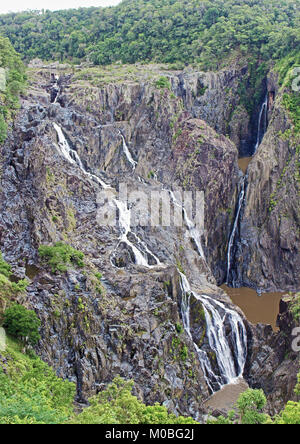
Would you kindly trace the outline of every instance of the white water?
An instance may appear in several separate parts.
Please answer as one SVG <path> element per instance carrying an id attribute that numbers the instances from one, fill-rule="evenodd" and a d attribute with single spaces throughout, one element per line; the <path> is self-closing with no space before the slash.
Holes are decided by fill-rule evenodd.
<path id="1" fill-rule="evenodd" d="M 57 89 L 57 93 L 55 99 L 53 103 L 57 103 L 58 97 L 60 93 L 60 89 L 58 84 L 59 78 L 59 76 L 57 75 L 55 75 L 55 84 L 54 82 L 53 87 Z"/>
<path id="2" fill-rule="evenodd" d="M 84 174 L 97 183 L 104 189 L 110 189 L 112 188 L 97 176 L 86 171 L 77 152 L 75 150 L 71 149 L 66 139 L 60 126 L 53 122 L 53 125 L 58 137 L 58 144 L 60 152 L 66 160 L 70 163 L 78 166 Z"/>
<path id="3" fill-rule="evenodd" d="M 159 259 L 150 251 L 145 243 L 134 233 L 130 231 L 131 215 L 131 211 L 127 206 L 127 202 L 121 201 L 117 199 L 112 199 L 119 212 L 119 223 L 121 234 L 117 248 L 122 242 L 127 244 L 131 249 L 134 255 L 136 264 L 147 267 L 151 267 L 148 262 L 147 257 L 148 254 L 153 257 L 156 262 L 156 265 L 161 265 Z M 91 179 L 99 184 L 104 189 L 111 189 L 111 187 L 98 177 L 86 171 L 77 152 L 71 149 L 66 139 L 60 126 L 53 122 L 53 125 L 58 137 L 58 143 L 59 151 L 68 162 L 79 167 L 82 172 Z M 142 251 L 129 241 L 128 236 L 130 232 L 135 238 L 138 244 L 142 246 Z"/>
<path id="4" fill-rule="evenodd" d="M 190 295 L 193 294 L 196 299 L 200 300 L 204 308 L 207 327 L 207 335 L 210 347 L 215 352 L 218 365 L 220 372 L 220 376 L 214 374 L 210 361 L 206 352 L 202 350 L 194 343 L 195 348 L 209 388 L 213 392 L 212 380 L 220 388 L 225 384 L 233 382 L 243 373 L 247 352 L 247 337 L 245 328 L 241 317 L 235 312 L 226 307 L 223 303 L 213 300 L 206 295 L 200 296 L 192 291 L 189 283 L 185 275 L 178 270 L 181 277 L 181 284 L 183 296 L 182 309 L 182 316 L 185 329 L 191 339 L 193 340 L 190 327 Z M 131 211 L 125 202 L 114 199 L 113 201 L 119 212 L 119 224 L 121 233 L 118 245 L 122 242 L 126 243 L 132 250 L 135 258 L 135 264 L 151 268 L 146 257 L 148 255 L 152 256 L 156 261 L 159 266 L 163 265 L 156 256 L 152 253 L 144 242 L 134 233 L 130 231 Z M 87 172 L 84 167 L 76 151 L 71 149 L 59 125 L 53 122 L 53 125 L 58 137 L 58 148 L 63 157 L 70 163 L 79 167 L 83 173 L 106 189 L 111 187 L 96 176 Z M 187 212 L 184 209 L 184 218 L 188 229 L 197 247 L 200 256 L 204 259 L 200 236 L 194 225 L 187 216 Z M 236 344 L 235 357 L 238 364 L 238 371 L 235 370 L 234 361 L 225 332 L 224 323 L 226 315 L 230 324 L 233 336 L 233 344 Z M 140 249 L 127 239 L 130 233 L 136 240 L 141 249 Z M 172 191 L 170 191 L 175 206 L 181 206 Z M 220 310 L 225 314 L 220 315 Z"/>
<path id="5" fill-rule="evenodd" d="M 120 133 L 121 137 L 122 137 L 123 145 L 123 151 L 128 161 L 131 165 L 133 169 L 134 170 L 135 170 L 137 163 L 132 157 L 132 156 L 127 146 L 124 136 Z"/>
<path id="6" fill-rule="evenodd" d="M 119 239 L 119 246 L 121 242 L 126 243 L 132 250 L 135 257 L 135 263 L 142 266 L 149 267 L 148 262 L 144 256 L 138 248 L 133 245 L 128 239 L 128 235 L 131 231 L 130 232 L 131 211 L 127 208 L 127 203 L 116 199 L 115 198 L 114 202 L 117 207 L 119 211 L 119 224 L 121 228 L 122 233 Z"/>
<path id="7" fill-rule="evenodd" d="M 229 282 L 229 277 L 231 266 L 231 256 L 232 250 L 234 243 L 235 238 L 239 220 L 240 214 L 244 200 L 245 195 L 246 177 L 244 176 L 242 180 L 241 186 L 241 190 L 239 195 L 238 206 L 233 228 L 230 238 L 228 246 L 227 259 L 227 274 L 226 279 L 227 285 Z"/>
<path id="8" fill-rule="evenodd" d="M 200 301 L 203 307 L 205 315 L 207 332 L 206 333 L 210 348 L 215 354 L 220 374 L 220 376 L 215 375 L 212 368 L 210 360 L 206 352 L 202 350 L 194 343 L 207 384 L 212 392 L 214 391 L 210 381 L 215 381 L 219 389 L 227 384 L 234 383 L 238 378 L 242 377 L 246 361 L 247 353 L 247 333 L 242 319 L 238 313 L 230 309 L 220 301 L 213 300 L 206 295 L 199 295 L 192 290 L 186 276 L 180 273 L 184 298 L 182 306 L 182 316 L 185 329 L 193 341 L 190 326 L 190 295 L 192 294 L 196 299 Z M 225 322 L 226 318 L 230 325 L 232 337 L 232 344 L 235 348 L 233 356 L 225 331 Z M 235 366 L 235 360 L 237 364 L 237 370 Z"/>
<path id="9" fill-rule="evenodd" d="M 182 209 L 184 217 L 184 220 L 188 228 L 190 234 L 197 248 L 198 253 L 203 260 L 205 260 L 205 256 L 203 250 L 199 232 L 195 226 L 195 225 L 189 218 L 186 210 L 183 206 L 181 202 L 179 202 L 177 198 L 175 196 L 174 192 L 169 190 L 170 195 L 174 204 L 178 207 Z"/>
<path id="10" fill-rule="evenodd" d="M 238 207 L 234 223 L 233 230 L 232 230 L 228 245 L 227 258 L 227 265 L 226 284 L 229 285 L 229 278 L 232 262 L 232 250 L 234 243 L 235 238 L 239 220 L 241 211 L 245 197 L 246 181 L 246 175 L 242 181 L 240 195 L 239 193 Z M 267 129 L 267 124 L 268 102 L 268 95 L 266 95 L 265 99 L 261 107 L 258 120 L 257 137 L 256 146 L 255 144 L 254 155 L 258 148 Z"/>
<path id="11" fill-rule="evenodd" d="M 267 121 L 268 101 L 268 96 L 266 96 L 266 97 L 261 107 L 261 108 L 258 121 L 257 135 L 257 139 L 254 151 L 254 155 L 255 154 L 261 142 L 262 138 L 266 131 L 267 125 Z"/>

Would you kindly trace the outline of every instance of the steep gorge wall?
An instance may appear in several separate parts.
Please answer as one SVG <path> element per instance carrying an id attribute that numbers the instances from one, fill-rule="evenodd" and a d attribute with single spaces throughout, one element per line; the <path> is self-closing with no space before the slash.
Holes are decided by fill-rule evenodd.
<path id="1" fill-rule="evenodd" d="M 125 181 L 132 190 L 138 185 L 147 191 L 178 186 L 205 191 L 206 209 L 206 230 L 203 241 L 207 258 L 211 261 L 225 248 L 227 233 L 230 229 L 230 214 L 225 210 L 235 205 L 237 175 L 237 149 L 225 136 L 220 136 L 202 120 L 196 119 L 184 109 L 182 101 L 168 90 L 160 90 L 149 82 L 107 86 L 103 88 L 72 82 L 68 75 L 62 76 L 60 104 L 50 103 L 49 86 L 50 71 L 34 73 L 36 79 L 22 103 L 22 107 L 1 153 L 0 243 L 5 259 L 11 263 L 16 277 L 28 276 L 32 282 L 21 302 L 36 311 L 43 324 L 38 354 L 53 366 L 59 375 L 77 382 L 78 400 L 83 400 L 117 375 L 134 379 L 139 396 L 148 403 L 161 402 L 176 412 L 198 416 L 202 409 L 202 401 L 210 394 L 192 340 L 178 325 L 182 325 L 181 312 L 182 291 L 177 267 L 183 268 L 196 289 L 229 304 L 226 294 L 217 288 L 208 263 L 200 258 L 186 227 L 136 227 L 136 233 L 164 265 L 153 268 L 138 267 L 127 248 L 116 249 L 120 235 L 119 228 L 98 225 L 97 216 L 102 209 L 97 200 L 99 186 L 82 170 L 62 157 L 53 123 L 60 125 L 71 147 L 77 151 L 86 170 L 98 175 L 114 187 Z M 85 270 L 71 269 L 66 273 L 53 273 L 39 258 L 37 251 L 40 244 L 51 244 L 58 241 L 66 242 L 84 252 L 86 259 Z M 124 153 L 121 131 L 137 164 L 135 174 Z M 122 265 L 117 269 L 111 262 L 113 254 Z M 101 286 L 95 276 L 102 273 Z"/>
<path id="2" fill-rule="evenodd" d="M 79 400 L 96 391 L 118 374 L 135 380 L 138 393 L 146 402 L 164 402 L 171 410 L 196 416 L 202 412 L 202 402 L 208 395 L 208 388 L 191 339 L 185 332 L 179 333 L 177 327 L 181 322 L 182 289 L 177 268 L 183 269 L 195 288 L 213 298 L 231 302 L 215 284 L 224 280 L 226 271 L 226 251 L 237 199 L 237 185 L 242 177 L 237 165 L 238 149 L 225 135 L 231 114 L 230 109 L 237 104 L 236 91 L 227 97 L 224 93 L 225 85 L 237 88 L 242 71 L 214 74 L 168 74 L 172 88 L 159 89 L 152 79 L 95 85 L 94 82 L 76 80 L 69 72 L 61 71 L 59 103 L 50 104 L 50 71 L 41 69 L 32 73 L 34 81 L 22 104 L 22 108 L 1 154 L 0 245 L 5 257 L 12 265 L 17 276 L 31 275 L 31 283 L 24 303 L 38 313 L 43 325 L 39 354 L 57 370 L 60 376 L 67 377 L 77 382 Z M 137 185 L 147 192 L 180 187 L 187 190 L 203 190 L 205 197 L 205 231 L 202 240 L 206 261 L 200 258 L 192 238 L 184 227 L 136 227 L 136 233 L 165 266 L 151 269 L 136 266 L 131 254 L 124 248 L 116 250 L 120 235 L 118 227 L 105 227 L 97 224 L 97 215 L 102 211 L 97 200 L 99 186 L 75 165 L 70 165 L 61 155 L 53 122 L 60 125 L 71 147 L 77 151 L 86 170 L 98 175 L 115 188 L 124 181 L 132 191 Z M 86 257 L 86 270 L 70 270 L 65 274 L 54 274 L 41 262 L 37 252 L 39 245 L 62 240 L 83 251 Z M 198 343 L 204 342 L 205 325 L 198 326 L 199 319 L 203 319 L 203 309 L 199 303 L 193 304 L 191 319 L 194 336 Z M 137 165 L 134 173 L 124 153 L 121 132 Z M 240 125 L 241 131 L 235 142 L 240 143 L 249 130 L 249 117 Z M 249 200 L 254 214 L 261 213 L 250 193 Z M 113 254 L 123 266 L 115 269 L 111 260 Z M 255 163 L 259 157 L 261 150 L 253 161 L 249 174 L 255 176 Z M 281 145 L 277 147 L 283 164 L 286 158 Z M 95 277 L 95 272 L 102 272 L 101 289 Z M 264 254 L 271 254 L 269 245 Z"/>
<path id="3" fill-rule="evenodd" d="M 240 241 L 236 258 L 237 281 L 243 285 L 266 290 L 300 290 L 300 259 L 299 250 L 300 246 L 299 227 L 300 218 L 299 185 L 299 134 L 294 131 L 295 125 L 291 115 L 284 105 L 286 94 L 298 94 L 290 91 L 286 87 L 279 89 L 274 74 L 270 74 L 268 85 L 269 99 L 269 123 L 267 132 L 257 152 L 249 166 L 247 181 L 248 185 L 240 231 Z M 275 91 L 275 103 L 273 101 Z"/>

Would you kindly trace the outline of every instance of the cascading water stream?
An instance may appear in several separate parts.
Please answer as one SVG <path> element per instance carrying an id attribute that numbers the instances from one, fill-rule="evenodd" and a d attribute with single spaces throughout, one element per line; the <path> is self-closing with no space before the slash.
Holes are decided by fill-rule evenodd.
<path id="1" fill-rule="evenodd" d="M 120 131 L 121 138 L 122 136 L 123 147 L 123 151 L 128 161 L 131 165 L 133 169 L 134 170 L 135 170 L 137 163 L 132 157 L 132 156 L 128 148 L 124 137 Z"/>
<path id="2" fill-rule="evenodd" d="M 232 254 L 232 249 L 234 245 L 234 241 L 236 236 L 238 225 L 242 207 L 244 202 L 246 185 L 246 176 L 244 176 L 242 180 L 241 186 L 241 190 L 239 196 L 237 210 L 233 228 L 229 241 L 228 247 L 227 258 L 227 268 L 226 283 L 228 284 L 229 282 L 231 266 Z"/>
<path id="3" fill-rule="evenodd" d="M 241 318 L 237 313 L 229 309 L 223 303 L 213 300 L 207 295 L 199 295 L 192 291 L 186 276 L 179 271 L 181 278 L 181 285 L 183 297 L 181 308 L 183 322 L 185 330 L 193 342 L 209 388 L 212 392 L 233 381 L 243 374 L 247 351 L 247 337 L 245 327 Z M 130 230 L 131 212 L 126 202 L 112 199 L 119 212 L 119 225 L 121 233 L 119 243 L 126 243 L 131 249 L 134 255 L 136 264 L 151 268 L 146 256 L 150 255 L 156 262 L 156 266 L 164 266 L 139 237 Z M 220 375 L 215 375 L 207 353 L 199 348 L 193 341 L 190 324 L 190 298 L 191 294 L 202 303 L 205 313 L 207 328 L 207 337 L 211 348 L 215 353 Z M 113 189 L 98 177 L 86 171 L 80 158 L 75 150 L 71 149 L 59 125 L 52 123 L 58 137 L 58 148 L 63 157 L 70 163 L 78 166 L 85 175 L 105 189 Z M 196 244 L 199 255 L 205 260 L 199 232 L 189 218 L 185 209 L 183 209 L 184 219 L 190 235 Z M 225 320 L 226 316 L 231 328 L 233 338 L 234 350 L 232 353 L 225 331 Z M 169 191 L 173 201 L 174 205 L 180 205 L 173 192 Z M 132 166 L 136 164 L 128 153 L 124 150 L 127 158 Z M 128 238 L 129 234 L 135 238 L 139 247 L 135 246 Z M 126 145 L 124 137 L 122 142 Z"/>
<path id="4" fill-rule="evenodd" d="M 184 220 L 188 228 L 190 234 L 197 248 L 198 253 L 201 258 L 205 261 L 205 256 L 203 250 L 201 241 L 200 234 L 196 228 L 195 225 L 189 218 L 186 210 L 178 200 L 175 196 L 174 192 L 169 190 L 170 195 L 174 205 L 175 205 L 180 208 L 183 212 L 184 218 Z"/>
<path id="5" fill-rule="evenodd" d="M 121 230 L 121 234 L 117 248 L 123 242 L 130 247 L 134 255 L 136 264 L 147 267 L 151 267 L 148 262 L 146 256 L 150 256 L 153 258 L 157 265 L 161 265 L 159 259 L 151 252 L 143 241 L 134 233 L 130 231 L 131 211 L 127 206 L 127 203 L 114 198 L 112 203 L 114 203 L 119 212 L 119 225 Z M 113 189 L 97 176 L 86 171 L 77 152 L 75 150 L 71 149 L 66 139 L 60 126 L 54 122 L 53 125 L 58 137 L 58 144 L 61 153 L 66 160 L 70 163 L 78 166 L 85 175 L 98 184 L 104 189 Z M 141 250 L 134 245 L 128 238 L 129 233 L 133 235 L 138 244 L 142 246 Z"/>
<path id="6" fill-rule="evenodd" d="M 235 240 L 237 235 L 237 231 L 239 223 L 241 216 L 241 212 L 244 202 L 246 196 L 247 174 L 243 178 L 241 184 L 241 188 L 238 200 L 237 209 L 233 227 L 229 240 L 227 254 L 227 262 L 226 283 L 227 285 L 231 284 L 233 287 L 235 284 L 234 280 L 230 283 L 230 275 L 232 267 L 232 264 L 234 260 L 232 252 L 235 244 Z M 261 106 L 258 120 L 257 135 L 256 142 L 254 150 L 254 154 L 256 153 L 258 148 L 262 141 L 267 129 L 268 102 L 268 94 L 267 94 Z"/>
<path id="7" fill-rule="evenodd" d="M 254 150 L 254 154 L 255 154 L 259 146 L 266 131 L 267 127 L 267 123 L 268 103 L 268 95 L 266 95 L 265 99 L 261 107 L 259 115 L 257 133 L 257 138 Z"/>
<path id="8" fill-rule="evenodd" d="M 190 299 L 191 295 L 201 302 L 204 310 L 207 329 L 207 336 L 210 348 L 215 354 L 220 374 L 216 375 L 213 370 L 208 354 L 194 343 L 195 348 L 208 386 L 212 392 L 222 388 L 224 385 L 236 382 L 243 374 L 247 356 L 247 332 L 243 321 L 240 315 L 233 310 L 229 309 L 226 305 L 219 301 L 213 300 L 207 295 L 199 295 L 192 290 L 188 281 L 185 275 L 180 272 L 181 280 L 181 285 L 184 297 L 182 305 L 182 317 L 185 329 L 193 341 L 190 324 Z M 226 335 L 225 326 L 226 317 L 230 325 L 232 337 L 232 349 Z"/>
<path id="9" fill-rule="evenodd" d="M 59 77 L 60 76 L 56 75 L 54 77 L 54 82 L 52 87 L 52 91 L 51 93 L 52 95 L 51 100 L 52 98 L 51 102 L 55 104 L 56 102 L 57 104 L 58 97 L 60 93 L 60 88 L 58 83 L 59 81 Z M 55 96 L 53 98 L 53 94 L 54 92 Z"/>
<path id="10" fill-rule="evenodd" d="M 63 156 L 69 163 L 77 165 L 85 175 L 105 189 L 110 189 L 112 188 L 97 176 L 86 171 L 77 152 L 75 150 L 71 149 L 66 139 L 60 126 L 53 122 L 53 126 L 57 134 L 58 138 L 58 144 L 60 151 Z"/>

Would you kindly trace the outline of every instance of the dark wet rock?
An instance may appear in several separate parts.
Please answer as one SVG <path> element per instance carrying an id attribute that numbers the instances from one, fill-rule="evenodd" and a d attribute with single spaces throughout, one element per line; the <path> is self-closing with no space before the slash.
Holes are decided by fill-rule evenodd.
<path id="1" fill-rule="evenodd" d="M 297 326 L 289 309 L 289 302 L 285 302 L 286 298 L 282 298 L 280 305 L 280 312 L 277 320 L 277 324 L 279 328 L 279 332 L 274 332 L 271 326 L 259 324 L 256 327 L 248 325 L 249 350 L 246 368 L 245 377 L 251 388 L 262 388 L 267 396 L 268 402 L 267 409 L 269 414 L 273 415 L 279 412 L 289 400 L 297 400 L 294 390 L 297 380 L 297 374 L 299 371 L 299 357 L 297 352 L 293 350 L 292 342 L 295 338 L 292 333 L 294 328 Z"/>
<path id="2" fill-rule="evenodd" d="M 84 403 L 91 394 L 96 393 L 116 375 L 135 380 L 137 394 L 147 403 L 161 402 L 174 412 L 192 415 L 197 418 L 203 413 L 203 400 L 208 397 L 209 391 L 192 341 L 186 331 L 178 332 L 178 325 L 182 324 L 181 310 L 183 297 L 178 269 L 183 269 L 196 290 L 228 304 L 230 299 L 215 285 L 224 281 L 226 269 L 226 250 L 238 194 L 240 174 L 237 164 L 238 149 L 226 135 L 229 118 L 232 138 L 238 145 L 247 140 L 249 127 L 245 113 L 240 108 L 241 120 L 231 115 L 229 103 L 237 104 L 236 90 L 245 70 L 225 70 L 215 75 L 211 73 L 176 73 L 171 75 L 172 91 L 158 89 L 153 82 L 146 79 L 107 84 L 76 80 L 66 69 L 55 64 L 47 69 L 38 68 L 7 141 L 1 149 L 0 230 L 0 248 L 16 276 L 31 278 L 25 305 L 35 310 L 42 322 L 41 339 L 36 351 L 43 359 L 51 364 L 59 375 L 77 383 L 77 400 Z M 79 155 L 85 170 L 98 176 L 116 189 L 125 182 L 129 192 L 137 190 L 147 193 L 164 189 L 179 189 L 204 192 L 205 202 L 204 232 L 201 239 L 206 259 L 200 257 L 195 243 L 186 227 L 136 226 L 129 240 L 136 244 L 138 237 L 144 244 L 139 246 L 148 256 L 149 268 L 138 266 L 129 245 L 120 241 L 121 232 L 118 225 L 105 225 L 98 222 L 105 210 L 98 193 L 103 189 L 94 179 L 61 155 L 53 122 L 60 126 L 72 150 Z M 61 240 L 84 252 L 86 263 L 84 270 L 74 268 L 65 273 L 55 273 L 39 258 L 38 249 L 41 244 L 50 244 Z M 247 370 L 253 385 L 257 384 L 255 369 L 263 351 L 261 341 L 266 341 L 267 353 L 274 354 L 281 343 L 273 340 L 272 333 L 260 327 L 256 329 L 250 327 L 252 351 Z M 191 300 L 191 328 L 193 340 L 209 351 L 203 312 L 200 301 Z M 281 248 L 286 251 L 292 246 L 286 233 L 292 228 L 284 222 L 281 229 Z M 57 103 L 51 103 L 52 72 L 59 74 Z M 124 154 L 122 134 L 136 164 L 135 172 Z M 265 385 L 271 397 L 276 382 L 267 375 Z M 224 87 L 233 89 L 228 102 L 224 103 Z M 263 235 L 259 242 L 269 250 L 269 238 Z M 227 334 L 230 339 L 230 325 L 226 323 Z"/>

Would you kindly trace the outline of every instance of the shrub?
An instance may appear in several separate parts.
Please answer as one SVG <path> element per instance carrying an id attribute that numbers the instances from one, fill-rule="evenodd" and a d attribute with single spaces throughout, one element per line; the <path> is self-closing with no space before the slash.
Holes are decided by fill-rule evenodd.
<path id="1" fill-rule="evenodd" d="M 11 273 L 11 266 L 3 260 L 2 254 L 0 251 L 0 274 L 1 274 L 7 277 L 10 277 Z"/>
<path id="2" fill-rule="evenodd" d="M 12 275 L 11 268 L 9 264 L 5 262 L 0 251 L 0 315 L 4 311 L 7 305 L 13 297 L 15 297 L 18 293 L 22 293 L 26 290 L 28 283 L 27 279 L 20 280 L 17 282 L 12 282 L 10 279 Z"/>
<path id="3" fill-rule="evenodd" d="M 292 314 L 295 321 L 299 321 L 300 319 L 300 293 L 296 293 L 298 294 L 295 294 L 292 301 L 290 305 L 290 310 Z"/>
<path id="4" fill-rule="evenodd" d="M 11 338 L 7 336 L 7 350 L 3 353 L 6 359 L 6 367 L 5 374 L 0 366 L 0 424 L 57 424 L 66 421 L 73 411 L 73 403 L 76 390 L 75 384 L 58 378 L 53 370 L 45 363 L 40 360 L 33 352 L 25 354 L 21 352 L 22 346 Z"/>
<path id="5" fill-rule="evenodd" d="M 4 324 L 3 324 L 7 331 L 7 333 L 16 338 L 25 341 L 32 345 L 36 344 L 40 338 L 39 330 L 41 323 L 34 311 L 28 310 L 22 305 L 14 304 L 5 311 L 4 316 Z"/>
<path id="6" fill-rule="evenodd" d="M 166 89 L 171 90 L 171 85 L 169 80 L 165 77 L 161 77 L 155 82 L 155 86 L 160 89 Z"/>
<path id="7" fill-rule="evenodd" d="M 39 253 L 42 258 L 46 260 L 51 267 L 53 274 L 57 271 L 63 272 L 67 271 L 69 265 L 76 265 L 79 267 L 84 267 L 84 255 L 82 252 L 75 249 L 69 245 L 61 242 L 57 242 L 52 246 L 42 245 L 39 249 Z"/>

